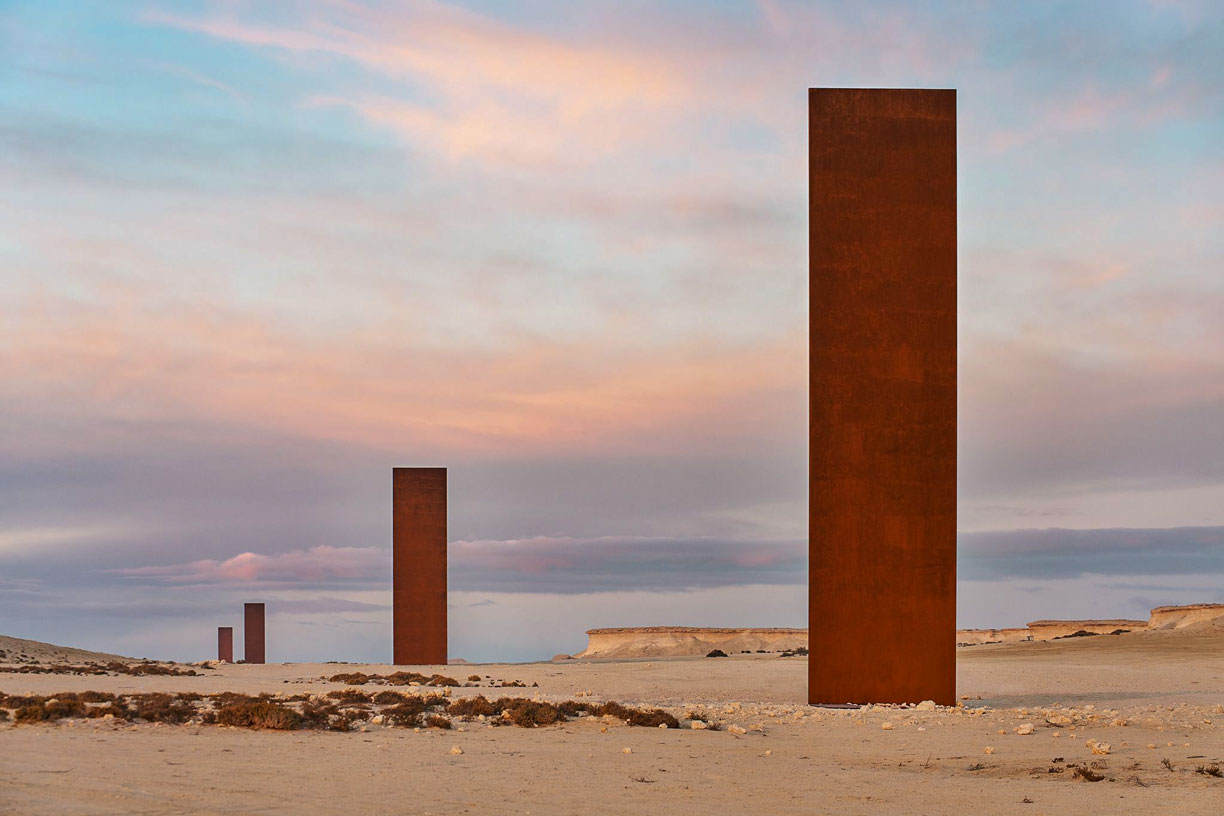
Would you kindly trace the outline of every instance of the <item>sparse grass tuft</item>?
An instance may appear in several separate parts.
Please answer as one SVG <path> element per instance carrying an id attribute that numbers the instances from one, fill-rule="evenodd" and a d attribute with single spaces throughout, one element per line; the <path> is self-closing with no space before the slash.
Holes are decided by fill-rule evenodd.
<path id="1" fill-rule="evenodd" d="M 469 682 L 478 682 L 482 679 L 480 675 L 474 674 L 467 678 Z"/>
<path id="2" fill-rule="evenodd" d="M 434 714 L 428 717 L 425 721 L 425 725 L 432 728 L 436 728 L 446 730 L 450 730 L 452 726 L 451 720 L 445 716 Z"/>
<path id="3" fill-rule="evenodd" d="M 1207 766 L 1198 766 L 1196 769 L 1196 773 L 1219 778 L 1224 777 L 1224 773 L 1218 764 L 1214 764 Z"/>

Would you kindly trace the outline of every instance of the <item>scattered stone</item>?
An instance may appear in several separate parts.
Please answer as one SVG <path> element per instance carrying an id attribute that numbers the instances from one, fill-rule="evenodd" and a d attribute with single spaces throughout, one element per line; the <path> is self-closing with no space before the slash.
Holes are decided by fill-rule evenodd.
<path id="1" fill-rule="evenodd" d="M 984 749 L 984 753 L 988 755 L 993 754 L 995 749 L 991 746 L 986 746 Z"/>
<path id="2" fill-rule="evenodd" d="M 629 747 L 625 747 L 621 750 L 623 754 L 631 754 L 633 753 L 631 748 Z"/>
<path id="3" fill-rule="evenodd" d="M 1019 735 L 1030 735 L 1034 732 L 1034 727 L 1032 723 L 1024 723 L 1015 728 L 1015 733 Z"/>
<path id="4" fill-rule="evenodd" d="M 1090 739 L 1085 742 L 1086 747 L 1089 747 L 1092 753 L 1096 755 L 1106 755 L 1110 753 L 1111 749 L 1111 745 L 1094 739 Z"/>
<path id="5" fill-rule="evenodd" d="M 704 721 L 698 720 L 693 720 L 690 724 L 691 730 L 703 730 L 707 729 L 708 725 Z"/>
<path id="6" fill-rule="evenodd" d="M 881 724 L 881 729 L 886 731 L 895 729 L 892 723 L 886 721 Z"/>
<path id="7" fill-rule="evenodd" d="M 728 726 L 727 731 L 732 734 L 743 735 L 747 733 L 746 729 L 738 725 L 733 724 L 733 725 Z"/>
<path id="8" fill-rule="evenodd" d="M 933 700 L 925 700 L 915 705 L 915 710 L 924 711 L 934 711 L 937 707 Z"/>
<path id="9" fill-rule="evenodd" d="M 461 755 L 465 752 L 463 750 L 460 746 L 456 745 L 450 749 L 449 753 L 452 755 Z"/>

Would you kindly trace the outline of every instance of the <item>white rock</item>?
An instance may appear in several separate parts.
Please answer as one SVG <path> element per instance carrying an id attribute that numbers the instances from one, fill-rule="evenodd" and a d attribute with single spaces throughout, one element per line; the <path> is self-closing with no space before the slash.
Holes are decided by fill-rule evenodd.
<path id="1" fill-rule="evenodd" d="M 465 752 L 463 750 L 460 746 L 456 745 L 452 746 L 449 752 L 452 755 L 461 755 Z"/>
<path id="2" fill-rule="evenodd" d="M 627 754 L 631 754 L 633 753 L 631 748 L 629 747 L 625 747 L 622 749 L 622 753 Z"/>
<path id="3" fill-rule="evenodd" d="M 931 700 L 925 700 L 915 705 L 915 710 L 926 711 L 931 711 L 936 709 L 936 704 Z"/>
<path id="4" fill-rule="evenodd" d="M 738 725 L 733 724 L 727 727 L 727 731 L 733 734 L 742 735 L 747 733 L 746 729 Z"/>
<path id="5" fill-rule="evenodd" d="M 1031 735 L 1034 730 L 1034 725 L 1031 723 L 1023 723 L 1015 729 L 1015 733 L 1019 735 Z"/>
<path id="6" fill-rule="evenodd" d="M 707 723 L 700 720 L 693 720 L 690 724 L 691 730 L 704 730 L 708 728 Z"/>

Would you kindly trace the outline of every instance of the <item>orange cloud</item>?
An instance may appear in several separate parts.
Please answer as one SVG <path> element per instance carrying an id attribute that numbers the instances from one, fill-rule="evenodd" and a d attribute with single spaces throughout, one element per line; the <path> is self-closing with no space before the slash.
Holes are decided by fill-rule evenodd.
<path id="1" fill-rule="evenodd" d="M 340 2 L 323 4 L 316 14 L 296 27 L 259 25 L 232 19 L 193 19 L 152 12 L 146 20 L 244 44 L 301 53 L 325 53 L 351 60 L 373 71 L 411 82 L 417 91 L 398 96 L 357 91 L 345 96 L 311 96 L 305 104 L 348 106 L 369 121 L 392 129 L 408 140 L 452 158 L 472 157 L 511 165 L 590 161 L 640 141 L 644 132 L 671 120 L 693 95 L 687 76 L 655 52 L 597 42 L 568 42 L 515 27 L 444 3 L 418 2 L 392 9 L 370 8 Z"/>

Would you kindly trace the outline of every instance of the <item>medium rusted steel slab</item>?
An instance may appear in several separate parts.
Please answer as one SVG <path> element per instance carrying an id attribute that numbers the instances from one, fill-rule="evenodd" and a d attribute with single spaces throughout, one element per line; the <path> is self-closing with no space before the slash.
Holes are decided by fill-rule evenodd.
<path id="1" fill-rule="evenodd" d="M 244 662 L 248 663 L 261 664 L 265 663 L 265 603 L 244 603 Z"/>
<path id="2" fill-rule="evenodd" d="M 393 663 L 398 664 L 447 664 L 447 468 L 393 468 Z"/>
<path id="3" fill-rule="evenodd" d="M 956 92 L 949 90 L 813 89 L 809 93 L 810 223 L 810 468 L 809 701 L 813 703 L 955 703 L 956 415 Z"/>
<path id="4" fill-rule="evenodd" d="M 233 627 L 218 627 L 218 654 L 217 659 L 230 663 L 234 663 L 233 654 Z"/>

